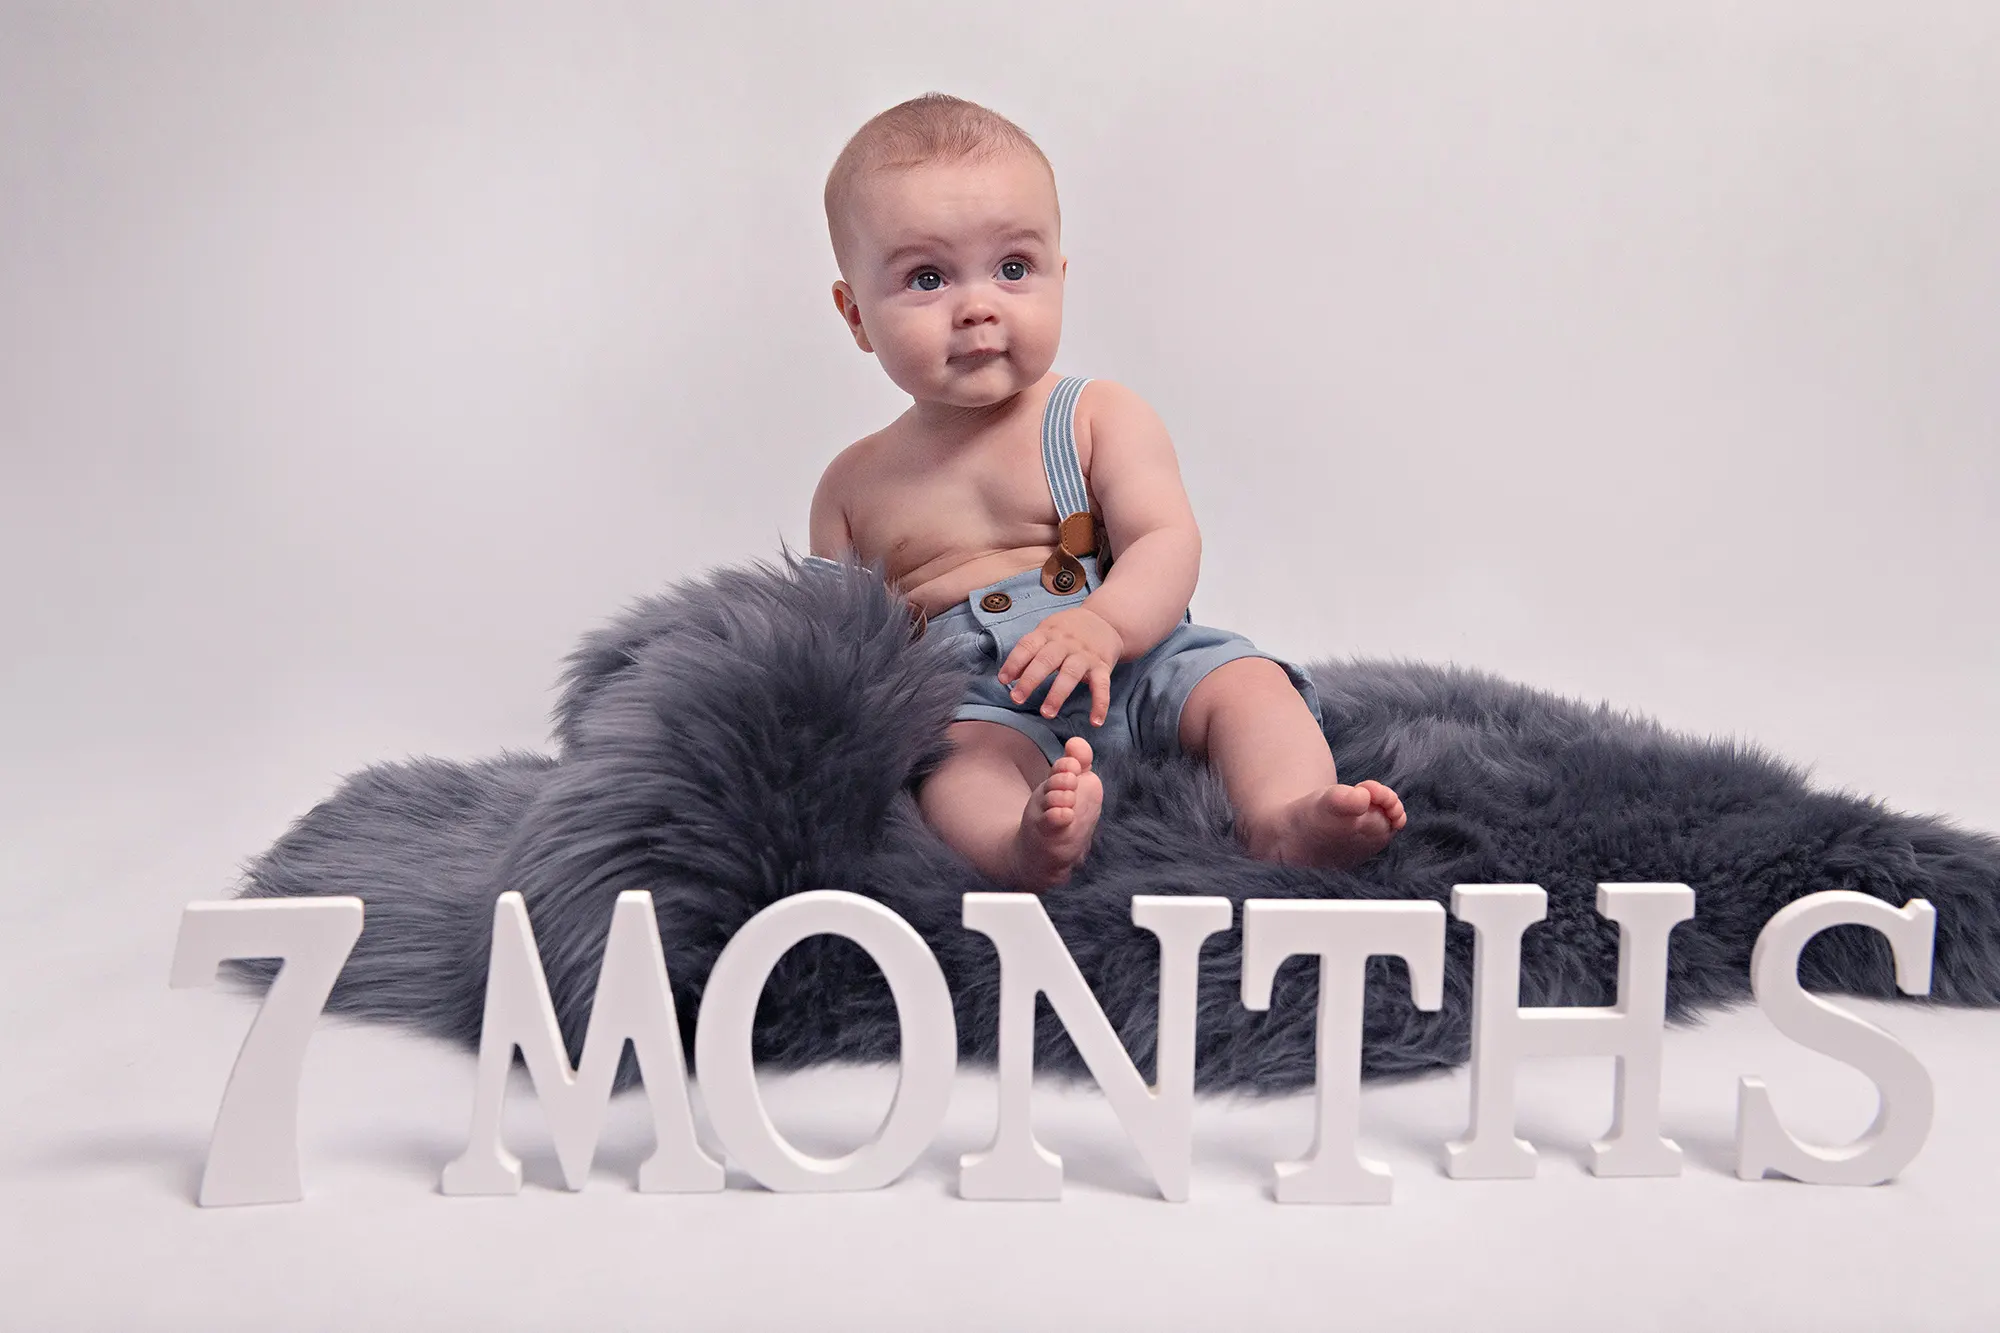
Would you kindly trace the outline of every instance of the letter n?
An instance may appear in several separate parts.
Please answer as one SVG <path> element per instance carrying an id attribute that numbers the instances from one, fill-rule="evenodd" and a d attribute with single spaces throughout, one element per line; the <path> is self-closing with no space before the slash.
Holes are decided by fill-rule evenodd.
<path id="1" fill-rule="evenodd" d="M 1035 996 L 1044 993 L 1140 1154 L 1166 1200 L 1185 1201 L 1190 1177 L 1197 963 L 1202 941 L 1231 924 L 1231 902 L 1217 897 L 1134 896 L 1132 921 L 1159 936 L 1161 955 L 1155 1092 L 1146 1086 L 1036 896 L 1019 893 L 967 893 L 963 901 L 963 924 L 992 938 L 1000 955 L 999 1114 L 995 1139 L 986 1152 L 961 1157 L 960 1194 L 966 1199 L 1055 1199 L 1061 1196 L 1061 1159 L 1034 1140 L 1029 1111 L 1033 1058 Z"/>

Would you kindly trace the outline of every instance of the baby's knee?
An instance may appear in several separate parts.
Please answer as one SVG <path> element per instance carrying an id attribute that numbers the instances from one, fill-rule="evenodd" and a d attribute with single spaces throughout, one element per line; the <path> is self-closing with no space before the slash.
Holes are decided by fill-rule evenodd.
<path id="1" fill-rule="evenodd" d="M 998 722 L 968 719 L 952 722 L 945 733 L 951 750 L 926 782 L 926 787 L 943 775 L 949 785 L 957 785 L 954 779 L 965 777 L 985 782 L 999 776 L 1016 775 L 1031 789 L 1048 775 L 1051 765 L 1034 739 L 1021 731 Z"/>
<path id="2" fill-rule="evenodd" d="M 1268 657 L 1242 656 L 1226 661 L 1207 672 L 1194 686 L 1181 707 L 1178 735 L 1183 751 L 1204 756 L 1209 750 L 1210 726 L 1219 715 L 1246 708 L 1255 710 L 1297 692 L 1284 668 Z"/>

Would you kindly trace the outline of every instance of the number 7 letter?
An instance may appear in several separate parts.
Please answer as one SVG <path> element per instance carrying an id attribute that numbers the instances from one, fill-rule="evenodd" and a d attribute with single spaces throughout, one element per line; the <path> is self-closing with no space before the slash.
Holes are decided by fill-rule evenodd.
<path id="1" fill-rule="evenodd" d="M 306 1043 L 333 985 L 363 928 L 363 901 L 355 896 L 299 899 L 247 899 L 190 903 L 184 910 L 171 969 L 170 988 L 210 985 L 222 960 L 277 957 L 281 964 L 238 1054 L 220 1103 L 198 1198 L 202 1206 L 299 1201 L 303 1196 L 297 1148 L 298 1094 Z"/>

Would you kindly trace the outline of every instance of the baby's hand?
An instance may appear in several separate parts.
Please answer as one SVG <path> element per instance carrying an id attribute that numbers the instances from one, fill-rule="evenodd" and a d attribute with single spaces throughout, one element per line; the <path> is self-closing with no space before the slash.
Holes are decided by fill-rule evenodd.
<path id="1" fill-rule="evenodd" d="M 1073 606 L 1049 615 L 1019 640 L 997 674 L 1001 684 L 1013 684 L 1012 697 L 1016 703 L 1025 701 L 1052 672 L 1055 676 L 1040 711 L 1044 717 L 1054 717 L 1079 681 L 1088 680 L 1091 696 L 1091 726 L 1102 726 L 1108 714 L 1110 674 L 1123 652 L 1122 636 L 1108 621 L 1082 606 Z"/>

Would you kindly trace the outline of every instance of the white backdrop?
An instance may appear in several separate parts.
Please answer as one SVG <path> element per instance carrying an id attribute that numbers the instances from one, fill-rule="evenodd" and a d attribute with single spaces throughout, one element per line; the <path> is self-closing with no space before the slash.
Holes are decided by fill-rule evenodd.
<path id="1" fill-rule="evenodd" d="M 1059 173 L 1071 286 L 1060 368 L 1132 384 L 1173 430 L 1207 544 L 1198 613 L 1302 657 L 1361 653 L 1457 660 L 1708 732 L 1745 735 L 1893 803 L 2000 826 L 1996 504 L 2000 489 L 2000 68 L 1991 6 L 1635 6 L 1563 5 L 1294 6 L 987 11 L 938 6 L 559 7 L 15 7 L 5 47 L 0 332 L 11 752 L 45 764 L 79 752 L 181 778 L 217 747 L 252 765 L 313 731 L 329 770 L 418 750 L 464 755 L 541 740 L 556 660 L 583 628 L 682 575 L 804 543 L 806 501 L 825 459 L 908 404 L 840 329 L 818 188 L 843 139 L 873 111 L 933 86 L 987 102 L 1035 133 Z"/>
<path id="2" fill-rule="evenodd" d="M 543 742 L 559 656 L 624 602 L 705 568 L 805 546 L 807 499 L 828 457 L 908 404 L 841 330 L 818 191 L 836 152 L 867 115 L 932 87 L 987 103 L 1033 133 L 1057 170 L 1070 268 L 1061 370 L 1122 380 L 1150 399 L 1173 432 L 1207 549 L 1195 614 L 1300 660 L 1359 653 L 1454 661 L 1770 747 L 1831 784 L 2000 830 L 2000 540 L 2000 12 L 1988 3 L 1067 4 L 423 5 L 0 4 L 0 909 L 10 995 L 31 1018 L 3 1037 L 11 1068 L 102 1062 L 57 1014 L 159 1008 L 178 906 L 227 892 L 233 871 L 355 767 L 423 752 L 465 758 Z M 185 1104 L 194 1160 L 227 1052 Z"/>

